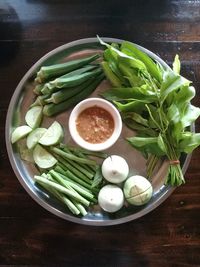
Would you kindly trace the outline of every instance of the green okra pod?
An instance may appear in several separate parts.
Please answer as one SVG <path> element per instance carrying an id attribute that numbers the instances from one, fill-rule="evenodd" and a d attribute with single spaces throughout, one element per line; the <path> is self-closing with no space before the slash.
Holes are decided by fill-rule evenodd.
<path id="1" fill-rule="evenodd" d="M 95 80 L 95 81 L 82 91 L 74 96 L 58 104 L 51 103 L 44 106 L 43 113 L 44 115 L 48 116 L 52 116 L 70 108 L 71 107 L 87 97 L 93 92 L 100 83 L 103 80 L 104 76 L 102 73 L 101 75 L 97 76 Z"/>
<path id="2" fill-rule="evenodd" d="M 79 59 L 73 60 L 58 64 L 54 64 L 49 66 L 42 66 L 38 72 L 37 71 L 37 75 L 35 81 L 40 82 L 40 83 L 45 81 L 51 78 L 65 74 L 82 67 L 94 61 L 99 58 L 99 55 L 97 54 L 91 56 Z"/>
<path id="3" fill-rule="evenodd" d="M 62 102 L 74 96 L 89 86 L 93 82 L 95 78 L 91 78 L 93 79 L 89 79 L 85 82 L 77 86 L 68 88 L 63 88 L 63 89 L 53 93 L 50 97 L 51 98 L 46 98 L 44 102 L 46 103 L 44 104 L 51 103 L 57 104 Z M 45 94 L 44 96 L 46 96 Z"/>
<path id="4" fill-rule="evenodd" d="M 67 88 L 77 86 L 83 83 L 89 79 L 94 77 L 102 73 L 102 69 L 98 68 L 97 69 L 89 71 L 82 71 L 81 73 L 81 70 L 77 70 L 71 73 L 69 73 L 63 76 L 59 77 L 54 80 L 49 82 L 50 83 L 46 83 L 41 91 L 44 94 L 50 94 L 63 88 Z M 78 75 L 77 73 L 79 71 Z"/>

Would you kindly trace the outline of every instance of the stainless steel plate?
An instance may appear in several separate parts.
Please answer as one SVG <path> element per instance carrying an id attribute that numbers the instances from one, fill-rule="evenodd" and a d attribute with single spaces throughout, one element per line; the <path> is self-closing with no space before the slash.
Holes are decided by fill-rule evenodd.
<path id="1" fill-rule="evenodd" d="M 19 181 L 32 198 L 43 207 L 52 213 L 64 219 L 77 223 L 88 225 L 102 226 L 119 224 L 134 220 L 148 213 L 154 209 L 159 205 L 171 194 L 174 189 L 163 184 L 166 171 L 167 162 L 163 162 L 155 176 L 152 178 L 152 182 L 154 193 L 150 202 L 144 206 L 138 207 L 137 208 L 132 206 L 124 207 L 118 212 L 111 214 L 104 212 L 97 206 L 91 208 L 86 216 L 82 218 L 73 215 L 61 204 L 44 192 L 34 183 L 33 176 L 38 172 L 34 165 L 22 160 L 19 152 L 20 148 L 24 145 L 23 141 L 16 145 L 11 145 L 10 138 L 12 132 L 15 127 L 24 124 L 24 116 L 29 106 L 34 101 L 34 96 L 32 90 L 34 76 L 42 64 L 47 65 L 64 61 L 67 57 L 74 58 L 93 53 L 97 50 L 102 52 L 102 47 L 96 38 L 88 38 L 72 42 L 59 47 L 48 53 L 32 66 L 19 83 L 12 97 L 8 110 L 6 124 L 6 144 L 9 157 L 12 167 Z M 107 151 L 110 154 L 117 154 L 122 156 L 127 160 L 131 170 L 129 174 L 138 174 L 145 175 L 145 161 L 141 154 L 132 148 L 124 139 L 126 136 L 133 136 L 133 132 L 124 127 L 121 136 L 115 145 Z M 45 118 L 43 122 L 43 126 L 48 126 L 55 119 L 61 123 L 65 129 L 65 141 L 72 143 L 68 129 L 68 118 L 70 110 L 50 119 Z M 153 53 L 138 45 L 138 48 L 147 53 L 165 67 L 169 68 L 166 63 Z M 102 90 L 109 86 L 107 82 L 104 81 L 91 96 L 96 96 Z M 183 172 L 187 169 L 190 159 L 189 155 L 181 160 Z M 122 40 L 110 38 L 102 38 L 107 42 L 112 42 L 121 43 Z"/>

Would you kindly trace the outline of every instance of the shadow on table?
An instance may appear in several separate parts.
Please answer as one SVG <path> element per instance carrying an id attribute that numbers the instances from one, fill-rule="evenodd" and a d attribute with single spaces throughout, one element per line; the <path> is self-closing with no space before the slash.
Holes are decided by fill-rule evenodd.
<path id="1" fill-rule="evenodd" d="M 0 4 L 0 63 L 1 67 L 2 65 L 4 66 L 10 62 L 16 55 L 19 49 L 22 27 L 21 29 L 21 24 L 19 20 L 18 16 L 14 9 L 4 1 L 1 1 Z"/>

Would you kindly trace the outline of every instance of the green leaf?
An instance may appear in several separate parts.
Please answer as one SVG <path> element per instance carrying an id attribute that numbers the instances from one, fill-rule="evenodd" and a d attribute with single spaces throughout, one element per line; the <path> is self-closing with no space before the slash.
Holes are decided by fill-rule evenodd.
<path id="1" fill-rule="evenodd" d="M 162 77 L 162 73 L 159 68 L 158 68 L 156 63 L 145 53 L 140 50 L 133 44 L 129 42 L 125 41 L 124 41 L 121 46 L 121 51 L 125 53 L 128 52 L 129 52 L 129 55 L 134 57 L 138 59 L 144 63 L 148 71 L 151 75 L 151 76 L 155 78 L 159 81 L 161 81 Z"/>
<path id="2" fill-rule="evenodd" d="M 168 108 L 167 113 L 167 117 L 169 121 L 169 122 L 174 124 L 179 122 L 180 120 L 180 113 L 178 108 L 176 104 L 177 103 L 172 103 L 170 107 Z"/>
<path id="3" fill-rule="evenodd" d="M 192 104 L 186 103 L 185 108 L 184 108 L 182 113 L 181 116 L 181 121 L 184 128 L 191 125 L 200 115 L 200 108 L 193 106 Z"/>
<path id="4" fill-rule="evenodd" d="M 118 59 L 119 57 L 120 62 L 125 62 L 127 63 L 132 67 L 142 70 L 146 70 L 146 68 L 145 64 L 141 61 L 137 59 L 127 55 L 124 53 L 115 48 L 115 47 L 108 44 L 102 40 L 97 36 L 97 37 L 99 40 L 101 44 L 114 51 L 118 54 Z"/>
<path id="5" fill-rule="evenodd" d="M 128 142 L 135 148 L 140 151 L 145 153 L 152 154 L 158 156 L 162 156 L 166 153 L 163 153 L 163 152 L 158 145 L 158 137 L 130 137 L 132 138 L 127 138 Z"/>
<path id="6" fill-rule="evenodd" d="M 160 133 L 157 139 L 158 145 L 161 150 L 162 150 L 164 154 L 167 154 L 167 149 L 164 141 L 161 134 Z"/>
<path id="7" fill-rule="evenodd" d="M 160 93 L 161 102 L 163 103 L 166 98 L 169 94 L 183 86 L 189 86 L 190 82 L 191 81 L 189 81 L 183 77 L 174 73 L 173 71 L 169 71 L 169 70 L 165 72 L 164 71 L 163 82 L 161 86 Z"/>
<path id="8" fill-rule="evenodd" d="M 143 84 L 144 84 L 144 83 L 143 79 L 139 76 L 137 70 L 132 68 L 127 64 L 120 62 L 119 62 L 118 66 L 121 72 L 123 73 L 125 79 L 126 78 L 129 82 L 131 87 L 132 86 L 139 86 Z"/>
<path id="9" fill-rule="evenodd" d="M 192 151 L 200 145 L 200 133 L 196 133 L 186 132 L 187 133 L 183 133 L 182 136 L 181 140 L 179 144 L 179 148 L 180 152 L 188 153 L 192 153 Z"/>
<path id="10" fill-rule="evenodd" d="M 177 54 L 174 59 L 173 66 L 173 70 L 176 74 L 180 74 L 180 70 L 181 66 L 180 62 L 179 57 Z"/>
<path id="11" fill-rule="evenodd" d="M 139 70 L 144 70 L 142 71 L 146 70 L 146 66 L 145 65 L 142 61 L 139 60 L 129 56 L 121 52 L 119 54 L 119 63 L 121 63 L 122 65 L 122 63 L 126 64 L 131 67 Z"/>
<path id="12" fill-rule="evenodd" d="M 130 87 L 122 88 L 116 88 L 108 90 L 107 90 L 101 94 L 103 97 L 111 101 L 113 100 L 117 101 L 132 100 L 140 100 L 143 102 L 150 103 L 156 100 L 157 98 L 156 94 L 154 92 L 150 91 L 147 85 L 144 85 L 140 87 L 134 87 L 128 88 Z"/>
<path id="13" fill-rule="evenodd" d="M 146 109 L 145 106 L 144 102 L 139 100 L 135 100 L 125 103 L 121 103 L 118 101 L 113 101 L 113 102 L 121 112 L 136 111 L 134 112 L 140 113 L 144 110 Z"/>
<path id="14" fill-rule="evenodd" d="M 102 67 L 107 78 L 111 83 L 114 87 L 121 87 L 122 85 L 120 79 L 113 73 L 111 68 L 110 67 L 108 62 L 104 61 L 101 64 Z"/>
<path id="15" fill-rule="evenodd" d="M 144 126 L 149 127 L 148 120 L 144 119 L 141 115 L 134 112 L 126 112 L 128 113 L 124 113 L 122 116 L 123 120 L 124 119 L 128 118 L 131 119 L 136 122 Z"/>
<path id="16" fill-rule="evenodd" d="M 157 132 L 156 132 L 152 129 L 148 127 L 144 126 L 140 124 L 135 121 L 134 121 L 131 119 L 127 118 L 123 120 L 124 122 L 127 126 L 127 127 L 136 131 L 141 135 L 139 136 L 146 136 L 155 137 L 157 134 Z"/>
<path id="17" fill-rule="evenodd" d="M 111 50 L 112 49 L 107 49 L 105 50 L 103 55 L 105 60 L 108 64 L 113 73 L 118 77 L 122 84 L 127 85 L 128 85 L 128 84 L 126 80 L 123 76 L 123 75 L 120 70 L 118 66 L 118 56 L 116 52 Z"/>
<path id="18" fill-rule="evenodd" d="M 192 100 L 194 98 L 196 91 L 195 93 L 195 88 L 192 86 L 185 86 L 181 87 L 179 91 L 174 95 L 174 97 L 173 101 L 176 102 L 176 103 L 181 109 L 181 105 Z"/>

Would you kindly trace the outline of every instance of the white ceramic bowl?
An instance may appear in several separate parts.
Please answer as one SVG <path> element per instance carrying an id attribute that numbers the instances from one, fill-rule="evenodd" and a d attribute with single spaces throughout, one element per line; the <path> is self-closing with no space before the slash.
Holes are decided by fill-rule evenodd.
<path id="1" fill-rule="evenodd" d="M 122 127 L 122 122 L 121 117 L 118 111 L 114 106 L 114 105 L 109 102 L 106 100 L 99 98 L 89 98 L 82 101 L 78 104 L 75 106 L 70 115 L 69 120 L 69 130 L 72 138 L 79 146 L 88 150 L 95 151 L 100 151 L 105 150 L 112 146 L 117 140 L 119 137 L 121 133 Z M 112 134 L 105 142 L 92 144 L 86 141 L 80 136 L 77 130 L 76 123 L 76 121 L 80 113 L 87 108 L 97 106 L 102 108 L 109 112 L 112 116 L 114 121 L 114 130 Z"/>

